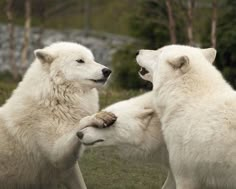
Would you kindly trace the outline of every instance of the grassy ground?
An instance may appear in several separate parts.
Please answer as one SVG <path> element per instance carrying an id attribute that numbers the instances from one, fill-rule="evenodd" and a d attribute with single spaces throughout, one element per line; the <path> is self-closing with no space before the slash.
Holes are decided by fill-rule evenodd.
<path id="1" fill-rule="evenodd" d="M 99 148 L 95 149 L 90 149 L 86 151 L 80 162 L 81 167 L 88 189 L 160 189 L 165 179 L 165 170 L 161 166 L 156 163 L 150 162 L 147 160 L 140 161 L 129 159 L 122 159 L 117 153 L 115 148 Z M 143 93 L 143 91 L 130 91 L 106 89 L 107 90 L 100 91 L 100 103 L 102 107 L 118 101 L 124 99 Z M 16 85 L 15 83 L 4 82 L 0 82 L 0 104 L 4 103 L 9 96 Z"/>

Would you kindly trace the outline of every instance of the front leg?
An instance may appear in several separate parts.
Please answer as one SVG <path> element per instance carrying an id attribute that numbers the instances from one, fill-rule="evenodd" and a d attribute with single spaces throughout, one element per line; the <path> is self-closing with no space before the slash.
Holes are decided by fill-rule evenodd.
<path id="1" fill-rule="evenodd" d="M 107 127 L 111 125 L 116 121 L 116 117 L 114 114 L 105 112 L 100 112 L 98 113 L 84 118 L 79 122 L 78 127 L 67 133 L 62 135 L 57 139 L 56 139 L 51 136 L 40 135 L 38 139 L 38 144 L 49 159 L 50 161 L 56 168 L 61 169 L 67 169 L 72 168 L 77 161 L 78 160 L 79 152 L 81 147 L 81 143 L 79 139 L 81 136 L 80 130 L 88 126 L 105 127 Z M 47 141 L 45 139 L 46 137 Z"/>
<path id="2" fill-rule="evenodd" d="M 86 185 L 83 178 L 79 165 L 80 164 L 76 164 L 75 167 L 74 166 L 70 172 L 70 173 L 65 179 L 65 186 L 69 189 L 87 189 Z"/>
<path id="3" fill-rule="evenodd" d="M 66 134 L 58 139 L 59 140 L 56 140 L 53 146 L 51 153 L 51 160 L 54 166 L 60 169 L 68 169 L 72 167 L 77 162 L 79 154 L 80 146 L 81 148 L 81 143 L 76 133 L 78 132 L 79 128 L 75 130 L 74 130 L 67 134 Z"/>
<path id="4" fill-rule="evenodd" d="M 176 186 L 174 178 L 171 169 L 170 171 L 169 169 L 167 178 L 163 186 L 162 185 L 162 189 L 176 189 Z"/>
<path id="5" fill-rule="evenodd" d="M 177 176 L 175 180 L 176 182 L 176 189 L 201 189 L 197 186 L 199 185 L 195 182 L 194 181 L 193 179 L 185 177 Z"/>
<path id="6" fill-rule="evenodd" d="M 77 128 L 72 130 L 72 131 L 67 134 L 65 134 L 55 141 L 51 152 L 49 152 L 50 154 L 51 160 L 55 167 L 63 169 L 67 169 L 71 167 L 75 164 L 78 159 L 81 143 L 79 139 L 80 138 L 82 137 L 80 132 L 79 131 L 84 128 L 88 126 L 94 126 L 102 128 L 107 127 L 111 125 L 116 121 L 116 117 L 114 114 L 106 112 L 99 112 L 99 113 L 89 116 L 86 117 L 81 120 Z"/>

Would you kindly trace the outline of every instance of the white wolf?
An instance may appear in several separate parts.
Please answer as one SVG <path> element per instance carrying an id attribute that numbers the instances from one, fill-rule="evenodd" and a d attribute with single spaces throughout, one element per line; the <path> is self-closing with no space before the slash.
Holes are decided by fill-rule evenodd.
<path id="1" fill-rule="evenodd" d="M 77 162 L 78 154 L 80 147 L 80 142 L 76 134 L 79 129 L 78 123 L 81 118 L 95 113 L 98 109 L 98 95 L 95 88 L 103 85 L 107 79 L 111 72 L 108 68 L 95 62 L 92 52 L 84 46 L 75 43 L 63 42 L 59 42 L 45 48 L 41 49 L 35 51 L 36 60 L 32 64 L 22 80 L 10 98 L 0 109 L 0 188 L 3 189 L 54 189 L 62 182 L 67 188 L 76 189 L 80 188 L 80 171 Z"/>
<path id="2" fill-rule="evenodd" d="M 152 155 L 155 155 L 155 160 L 166 166 L 167 168 L 169 167 L 168 160 L 168 154 L 162 135 L 161 127 L 160 122 L 158 115 L 154 110 L 152 101 L 153 97 L 153 92 L 148 92 L 146 94 L 116 103 L 107 107 L 103 111 L 94 115 L 83 118 L 80 123 L 81 127 L 81 131 L 79 132 L 79 136 L 83 144 L 88 147 L 111 146 L 118 146 L 123 154 L 121 155 L 136 157 Z M 169 171 L 167 180 L 162 188 L 165 189 L 175 189 L 175 182 L 171 173 Z M 117 118 L 114 124 L 114 113 Z M 113 124 L 109 127 L 104 129 L 98 127 L 106 127 L 110 125 Z"/>
<path id="3" fill-rule="evenodd" d="M 225 81 L 222 76 L 210 62 L 214 61 L 216 53 L 215 49 L 202 49 L 178 45 L 170 45 L 157 50 L 140 50 L 137 59 L 138 64 L 144 68 L 142 73 L 144 78 L 149 78 L 153 83 L 155 95 L 153 99 L 155 107 L 158 109 L 161 122 L 164 139 L 166 143 L 169 155 L 170 166 L 176 182 L 176 189 L 194 189 L 211 188 L 232 189 L 236 189 L 236 93 Z"/>

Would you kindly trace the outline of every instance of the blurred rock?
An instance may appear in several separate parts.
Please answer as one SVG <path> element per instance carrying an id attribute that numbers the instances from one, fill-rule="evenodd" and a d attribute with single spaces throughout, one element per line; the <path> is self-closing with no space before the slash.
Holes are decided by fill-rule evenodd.
<path id="1" fill-rule="evenodd" d="M 42 38 L 42 46 L 46 46 L 54 42 L 61 41 L 67 41 L 76 42 L 86 46 L 92 50 L 95 56 L 97 62 L 108 66 L 111 62 L 113 53 L 117 51 L 121 47 L 126 44 L 134 42 L 135 39 L 130 37 L 117 35 L 103 32 L 99 32 L 91 31 L 89 35 L 85 35 L 83 31 L 79 30 L 70 29 L 61 31 L 57 30 L 45 29 Z M 9 37 L 7 27 L 8 26 L 4 24 L 0 24 L 0 71 L 4 71 L 10 69 L 8 58 L 9 48 L 9 43 L 8 41 Z M 15 47 L 16 51 L 15 53 L 17 66 L 20 68 L 21 54 L 23 39 L 23 31 L 24 33 L 23 27 L 15 27 L 15 41 L 16 45 Z M 34 58 L 33 51 L 38 48 L 40 48 L 38 43 L 39 33 L 39 28 L 32 28 L 31 33 L 31 37 L 29 50 L 28 57 L 29 61 L 27 66 L 29 66 L 32 62 Z"/>

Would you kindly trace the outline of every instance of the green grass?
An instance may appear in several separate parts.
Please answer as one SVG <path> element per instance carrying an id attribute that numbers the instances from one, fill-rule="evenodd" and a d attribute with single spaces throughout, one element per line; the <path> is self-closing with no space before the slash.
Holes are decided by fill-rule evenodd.
<path id="1" fill-rule="evenodd" d="M 160 166 L 156 163 L 149 163 L 146 159 L 146 161 L 136 160 L 134 161 L 130 159 L 122 159 L 118 154 L 114 148 L 97 148 L 88 150 L 81 159 L 80 164 L 88 189 L 156 189 L 161 188 L 165 178 L 165 170 Z"/>
<path id="2" fill-rule="evenodd" d="M 118 154 L 114 147 L 109 147 L 103 148 L 90 149 L 86 151 L 80 161 L 81 170 L 82 170 L 88 189 L 157 189 L 161 188 L 166 176 L 166 170 L 155 162 L 149 162 L 148 160 L 144 160 L 122 159 Z M 116 90 L 108 88 L 108 89 L 100 91 L 100 103 L 102 107 L 104 107 L 115 102 L 135 96 L 142 93 L 144 91 L 123 90 Z M 16 86 L 16 83 L 8 82 L 0 82 L 0 102 L 2 105 L 10 95 L 12 91 Z"/>
<path id="3" fill-rule="evenodd" d="M 81 167 L 88 189 L 160 189 L 166 177 L 166 173 L 165 169 L 158 164 L 152 161 L 151 164 L 148 160 L 144 160 L 122 159 L 119 155 L 114 147 L 101 148 L 91 149 L 87 150 L 81 160 Z M 100 92 L 100 103 L 101 107 L 104 107 L 115 102 L 135 96 L 145 92 L 143 91 L 109 89 L 109 88 Z"/>
<path id="4" fill-rule="evenodd" d="M 0 105 L 4 104 L 7 99 L 8 99 L 11 94 L 13 90 L 14 88 L 15 90 L 16 84 L 17 83 L 4 81 L 0 81 Z"/>

